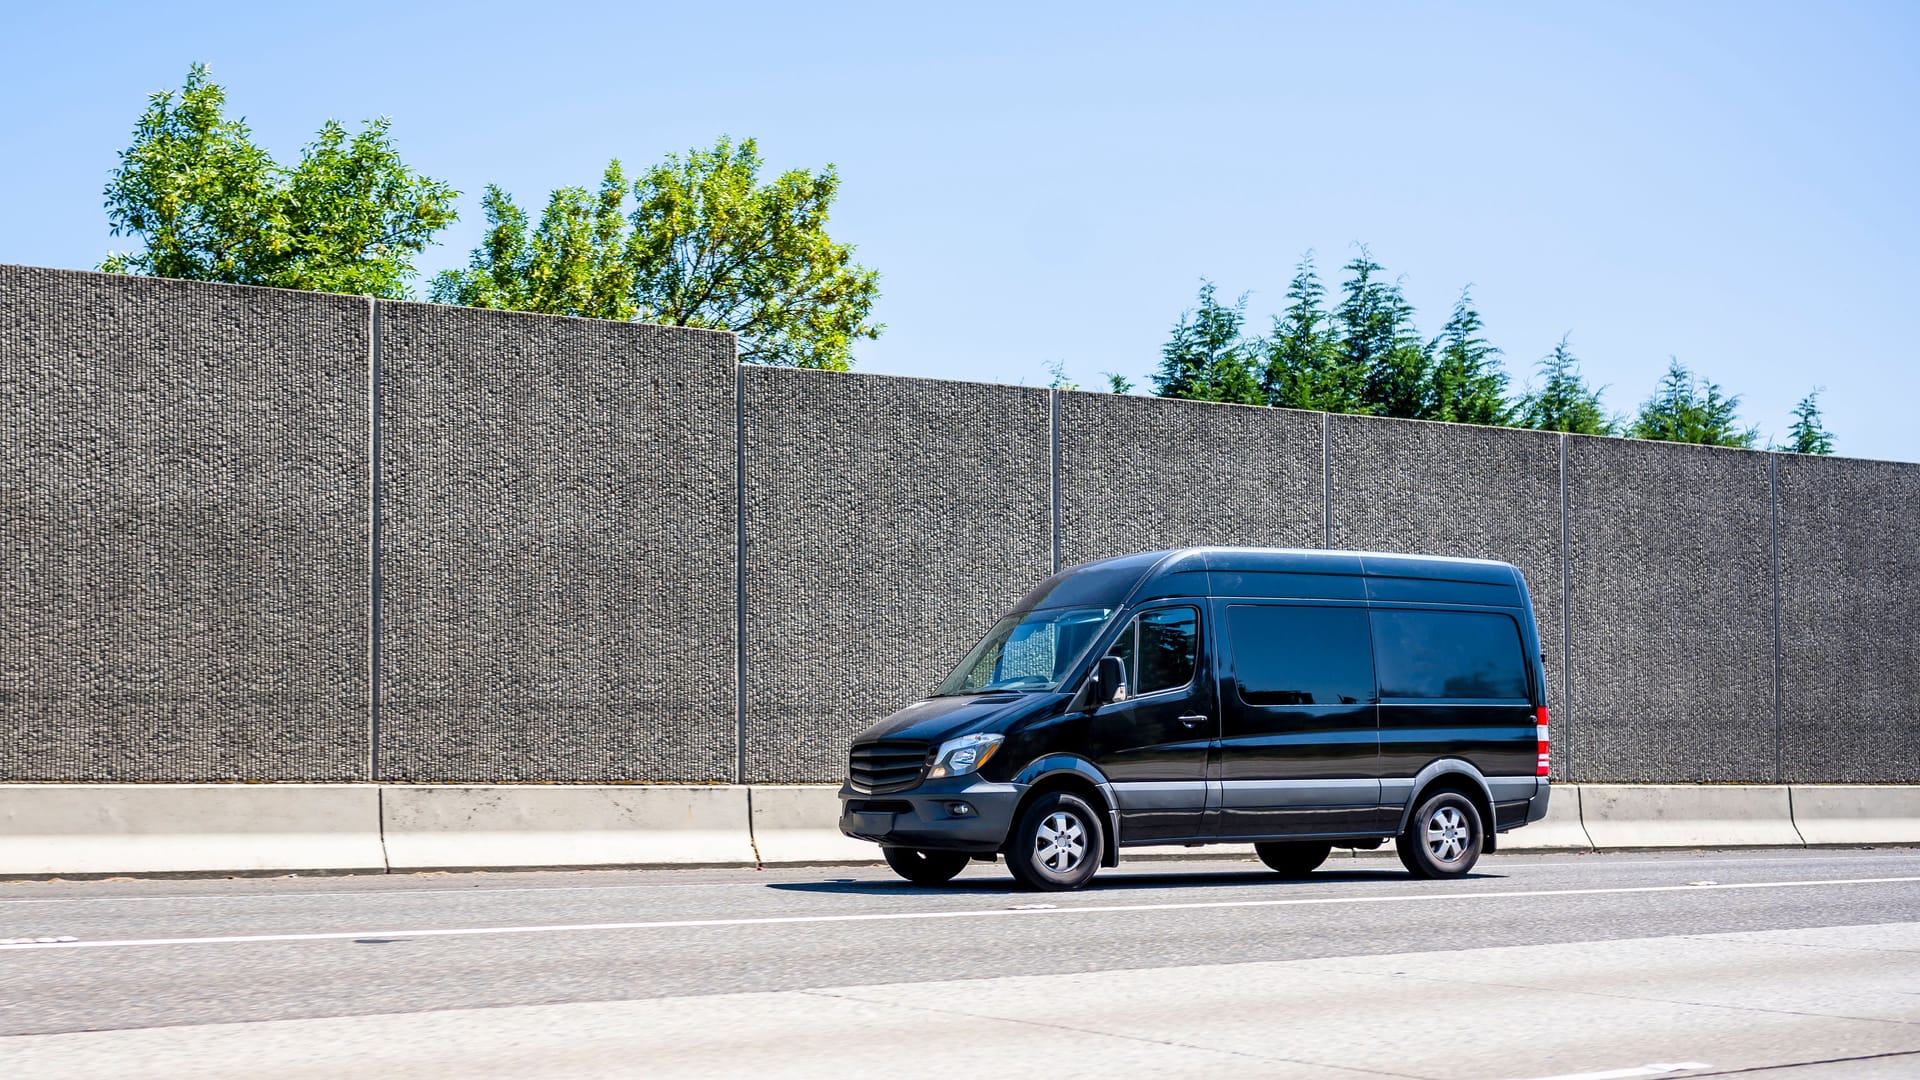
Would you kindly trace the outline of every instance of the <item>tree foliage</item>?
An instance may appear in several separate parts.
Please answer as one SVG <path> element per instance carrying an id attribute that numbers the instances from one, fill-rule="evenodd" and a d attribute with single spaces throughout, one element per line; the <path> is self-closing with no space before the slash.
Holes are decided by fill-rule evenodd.
<path id="1" fill-rule="evenodd" d="M 291 169 L 277 163 L 254 139 L 244 120 L 225 116 L 226 92 L 196 63 L 181 90 L 154 93 L 105 189 L 105 206 L 114 234 L 140 237 L 142 250 L 110 254 L 100 266 L 107 272 L 405 298 L 415 257 L 454 216 L 455 190 L 404 165 L 390 139 L 388 119 L 373 119 L 352 135 L 337 121 L 328 120 Z"/>
<path id="2" fill-rule="evenodd" d="M 1298 265 L 1287 293 L 1288 307 L 1273 320 L 1273 333 L 1264 341 L 1265 362 L 1262 374 L 1262 391 L 1267 404 L 1280 407 L 1347 413 L 1369 412 L 1366 400 L 1367 369 L 1352 362 L 1331 324 L 1331 317 L 1322 305 L 1325 294 L 1309 250 Z"/>
<path id="3" fill-rule="evenodd" d="M 1538 366 L 1542 379 L 1540 387 L 1523 393 L 1514 412 L 1514 421 L 1518 426 L 1540 430 L 1592 435 L 1613 435 L 1619 426 L 1600 406 L 1601 389 L 1589 389 L 1578 369 L 1578 361 L 1571 353 L 1567 337 L 1563 336 L 1550 353 L 1540 361 Z"/>
<path id="4" fill-rule="evenodd" d="M 1247 299 L 1244 294 L 1231 307 L 1218 302 L 1214 283 L 1207 281 L 1199 289 L 1197 308 L 1183 313 L 1162 350 L 1162 363 L 1152 379 L 1160 396 L 1248 404 L 1264 404 L 1264 398 L 1254 364 L 1255 348 L 1241 337 Z"/>
<path id="5" fill-rule="evenodd" d="M 1343 286 L 1343 298 L 1333 311 L 1333 323 L 1338 335 L 1341 366 L 1355 372 L 1364 372 L 1364 411 L 1383 416 L 1421 418 L 1429 412 L 1428 379 L 1433 360 L 1413 330 L 1411 307 L 1397 282 L 1385 281 L 1383 268 L 1363 245 L 1358 255 L 1344 268 L 1349 275 Z"/>
<path id="6" fill-rule="evenodd" d="M 1789 430 L 1789 443 L 1780 449 L 1798 453 L 1817 455 L 1830 455 L 1834 453 L 1833 436 L 1824 426 L 1822 415 L 1816 400 L 1824 388 L 1816 388 L 1800 401 L 1792 411 L 1795 419 Z"/>
<path id="7" fill-rule="evenodd" d="M 1479 336 L 1484 323 L 1471 301 L 1470 290 L 1463 288 L 1439 337 L 1428 349 L 1435 356 L 1430 375 L 1427 419 L 1486 425 L 1506 425 L 1514 410 L 1507 398 L 1508 377 L 1500 362 L 1500 351 Z"/>
<path id="8" fill-rule="evenodd" d="M 723 136 L 712 149 L 669 156 L 628 184 L 618 160 L 610 164 L 595 195 L 580 187 L 554 191 L 537 227 L 529 233 L 527 216 L 498 187 L 489 187 L 485 204 L 490 229 L 464 271 L 446 271 L 434 281 L 433 296 L 441 302 L 729 330 L 740 334 L 740 358 L 745 362 L 843 370 L 850 366 L 853 342 L 877 337 L 884 328 L 868 318 L 878 295 L 878 273 L 853 263 L 853 247 L 833 241 L 825 228 L 839 185 L 835 169 L 793 170 L 761 183 L 762 160 L 752 139 L 735 144 Z"/>
<path id="9" fill-rule="evenodd" d="M 1163 396 L 1247 403 L 1320 411 L 1676 441 L 1751 448 L 1759 433 L 1738 423 L 1739 397 L 1726 395 L 1716 383 L 1696 379 L 1674 360 L 1656 393 L 1630 422 L 1602 408 L 1601 390 L 1587 386 L 1565 336 L 1538 365 L 1537 380 L 1515 395 L 1500 350 L 1489 342 L 1470 287 L 1462 289 L 1438 335 L 1424 342 L 1416 333 L 1413 306 L 1363 244 L 1344 270 L 1339 299 L 1330 308 L 1310 250 L 1295 267 L 1283 310 L 1273 317 L 1270 336 L 1243 338 L 1247 295 L 1229 307 L 1219 301 L 1211 281 L 1202 285 L 1199 307 L 1182 315 L 1164 349 L 1153 387 Z M 1822 424 L 1815 391 L 1797 405 L 1788 448 L 1806 453 L 1832 453 L 1832 437 Z"/>
<path id="10" fill-rule="evenodd" d="M 1654 395 L 1645 402 L 1626 433 L 1632 438 L 1743 448 L 1753 448 L 1759 436 L 1756 429 L 1739 427 L 1737 412 L 1740 396 L 1725 396 L 1718 385 L 1705 379 L 1697 379 L 1675 358 L 1670 358 L 1669 367 Z"/>

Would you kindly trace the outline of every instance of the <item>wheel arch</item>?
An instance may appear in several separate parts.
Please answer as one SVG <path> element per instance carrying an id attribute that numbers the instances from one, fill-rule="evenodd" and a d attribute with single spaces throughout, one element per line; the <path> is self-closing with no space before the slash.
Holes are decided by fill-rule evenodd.
<path id="1" fill-rule="evenodd" d="M 1489 853 L 1495 851 L 1497 846 L 1493 801 L 1490 787 L 1482 773 L 1469 762 L 1459 759 L 1441 759 L 1428 764 L 1414 778 L 1409 799 L 1403 808 L 1396 833 L 1404 831 L 1415 808 L 1435 791 L 1450 790 L 1463 795 L 1471 801 L 1482 818 L 1482 850 Z"/>
<path id="2" fill-rule="evenodd" d="M 1012 782 L 1027 786 L 1015 808 L 1012 820 L 1016 825 L 1034 800 L 1049 793 L 1067 791 L 1086 799 L 1097 812 L 1105 815 L 1106 825 L 1100 863 L 1104 867 L 1119 866 L 1120 828 L 1117 802 L 1110 782 L 1092 762 L 1072 754 L 1055 754 L 1038 759 L 1019 771 Z"/>

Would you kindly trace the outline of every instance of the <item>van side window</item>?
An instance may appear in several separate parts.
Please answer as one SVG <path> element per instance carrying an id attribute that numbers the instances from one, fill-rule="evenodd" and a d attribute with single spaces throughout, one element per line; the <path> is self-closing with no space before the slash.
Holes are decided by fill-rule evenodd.
<path id="1" fill-rule="evenodd" d="M 1386 698 L 1420 699 L 1529 700 L 1526 663 L 1517 622 L 1509 615 L 1487 612 L 1374 609 L 1372 619 L 1381 693 Z"/>
<path id="2" fill-rule="evenodd" d="M 1143 612 L 1122 632 L 1107 653 L 1124 660 L 1128 673 L 1130 697 L 1186 686 L 1193 678 L 1197 661 L 1198 611 L 1189 607 L 1176 607 Z"/>
<path id="3" fill-rule="evenodd" d="M 1374 673 L 1366 610 L 1358 608 L 1268 605 L 1236 605 L 1226 608 L 1232 665 L 1241 700 L 1254 705 L 1274 706 L 1372 703 L 1374 699 Z"/>

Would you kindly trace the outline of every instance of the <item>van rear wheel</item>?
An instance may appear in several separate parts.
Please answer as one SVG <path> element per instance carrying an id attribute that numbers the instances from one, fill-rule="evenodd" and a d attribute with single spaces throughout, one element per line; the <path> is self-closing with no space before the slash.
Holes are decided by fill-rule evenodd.
<path id="1" fill-rule="evenodd" d="M 1104 834 L 1098 814 L 1084 799 L 1066 792 L 1056 792 L 1040 796 L 1024 811 L 1008 839 L 1006 850 L 1008 868 L 1023 887 L 1040 891 L 1060 891 L 1080 888 L 1094 877 L 1104 852 Z"/>
<path id="2" fill-rule="evenodd" d="M 1324 842 L 1261 842 L 1254 845 L 1259 858 L 1271 869 L 1286 877 L 1303 877 L 1324 863 L 1331 851 L 1331 844 Z"/>
<path id="3" fill-rule="evenodd" d="M 969 854 L 961 852 L 889 847 L 883 849 L 883 856 L 890 867 L 901 877 L 911 882 L 930 885 L 945 883 L 957 875 L 970 861 Z"/>
<path id="4" fill-rule="evenodd" d="M 1396 839 L 1397 852 L 1404 866 L 1416 877 L 1434 879 L 1462 877 L 1471 870 L 1480 854 L 1484 843 L 1484 828 L 1479 812 L 1470 799 L 1456 792 L 1441 791 L 1424 800 L 1411 816 L 1405 829 Z"/>

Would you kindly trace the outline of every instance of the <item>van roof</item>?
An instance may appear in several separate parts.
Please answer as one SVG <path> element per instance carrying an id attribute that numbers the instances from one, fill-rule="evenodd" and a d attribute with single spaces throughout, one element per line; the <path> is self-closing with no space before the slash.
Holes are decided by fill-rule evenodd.
<path id="1" fill-rule="evenodd" d="M 1494 560 L 1369 551 L 1208 546 L 1151 551 L 1105 559 L 1066 568 L 1031 590 L 1019 605 L 1023 608 L 1086 604 L 1108 606 L 1166 596 L 1230 596 L 1394 601 L 1529 607 L 1523 578 L 1514 565 Z"/>

